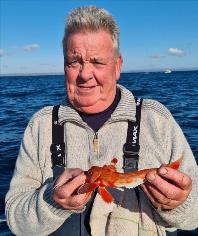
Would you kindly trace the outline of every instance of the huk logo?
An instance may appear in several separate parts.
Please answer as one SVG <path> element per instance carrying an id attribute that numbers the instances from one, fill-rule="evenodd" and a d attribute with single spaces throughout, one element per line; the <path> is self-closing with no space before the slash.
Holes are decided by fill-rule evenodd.
<path id="1" fill-rule="evenodd" d="M 136 144 L 137 140 L 137 134 L 138 126 L 134 126 L 133 129 L 133 139 L 132 143 L 135 144 Z"/>
<path id="2" fill-rule="evenodd" d="M 140 104 L 141 99 L 139 97 L 136 102 L 136 105 L 139 106 Z"/>
<path id="3" fill-rule="evenodd" d="M 61 153 L 56 156 L 60 157 L 62 156 L 62 155 Z"/>
<path id="4" fill-rule="evenodd" d="M 61 151 L 61 149 L 60 144 L 58 145 L 56 145 L 57 151 Z"/>

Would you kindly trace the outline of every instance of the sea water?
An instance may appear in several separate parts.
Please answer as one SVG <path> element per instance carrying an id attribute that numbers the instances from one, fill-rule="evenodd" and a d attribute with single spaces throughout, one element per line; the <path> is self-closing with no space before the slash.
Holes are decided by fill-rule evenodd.
<path id="1" fill-rule="evenodd" d="M 41 108 L 45 106 L 58 104 L 65 98 L 64 75 L 54 75 L 40 76 L 36 76 L 1 76 L 0 79 L 0 128 L 0 203 L 0 235 L 12 235 L 6 224 L 4 212 L 5 206 L 4 201 L 5 195 L 8 190 L 10 180 L 12 176 L 15 163 L 17 157 L 22 136 L 25 128 L 32 115 Z M 151 98 L 159 101 L 165 105 L 171 112 L 181 127 L 189 143 L 196 158 L 198 158 L 198 148 L 197 144 L 198 130 L 198 71 L 184 71 L 180 72 L 174 72 L 167 74 L 158 72 L 146 73 L 122 73 L 119 82 L 133 92 L 135 96 L 143 98 Z M 198 235 L 198 231 L 180 232 L 179 235 Z"/>

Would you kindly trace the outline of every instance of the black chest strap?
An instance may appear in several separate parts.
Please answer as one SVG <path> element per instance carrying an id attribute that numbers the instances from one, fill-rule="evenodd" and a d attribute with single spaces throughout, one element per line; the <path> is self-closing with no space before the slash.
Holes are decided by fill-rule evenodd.
<path id="1" fill-rule="evenodd" d="M 134 122 L 128 121 L 128 126 L 127 137 L 125 145 L 123 147 L 123 166 L 124 172 L 130 172 L 136 170 L 137 170 L 138 166 L 139 154 L 140 147 L 139 142 L 140 127 L 141 113 L 142 99 L 139 99 L 135 98 L 136 104 L 136 121 Z M 54 166 L 65 167 L 65 153 L 64 132 L 64 125 L 63 125 L 58 122 L 58 112 L 60 105 L 58 105 L 53 107 L 52 116 L 52 143 L 50 147 L 51 154 L 52 168 L 56 167 Z"/>
<path id="2" fill-rule="evenodd" d="M 123 147 L 123 154 L 124 152 L 123 159 L 123 166 L 124 172 L 131 172 L 137 170 L 138 168 L 139 153 L 140 147 L 139 143 L 140 127 L 141 115 L 141 111 L 142 103 L 143 99 L 139 99 L 135 98 L 136 104 L 136 122 L 128 121 L 128 128 L 126 142 Z"/>
<path id="3" fill-rule="evenodd" d="M 64 167 L 65 167 L 65 152 L 64 133 L 64 125 L 59 123 L 58 120 L 58 112 L 60 105 L 58 105 L 53 107 L 52 116 L 52 143 L 50 147 L 51 154 L 52 168 L 54 169 L 55 166 Z"/>

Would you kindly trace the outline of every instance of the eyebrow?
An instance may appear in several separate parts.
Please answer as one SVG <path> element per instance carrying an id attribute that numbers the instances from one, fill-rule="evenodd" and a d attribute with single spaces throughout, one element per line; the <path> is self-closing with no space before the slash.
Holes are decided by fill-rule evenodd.
<path id="1" fill-rule="evenodd" d="M 68 55 L 68 53 L 65 57 L 67 60 L 67 58 L 70 59 L 80 59 L 83 57 L 81 55 L 77 54 L 72 54 Z"/>
<path id="2" fill-rule="evenodd" d="M 70 55 L 72 56 L 68 55 L 64 57 L 66 61 L 71 61 L 76 60 L 85 61 L 83 60 L 81 55 L 77 54 L 78 55 Z M 89 61 L 93 62 L 96 61 L 97 62 L 98 61 L 105 62 L 109 59 L 108 58 L 104 58 L 95 56 L 91 57 L 90 57 Z"/>

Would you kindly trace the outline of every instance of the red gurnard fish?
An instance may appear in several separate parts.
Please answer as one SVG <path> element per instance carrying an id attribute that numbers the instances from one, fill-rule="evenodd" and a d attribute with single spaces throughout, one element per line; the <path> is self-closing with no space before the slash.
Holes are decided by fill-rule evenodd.
<path id="1" fill-rule="evenodd" d="M 110 203 L 114 200 L 111 194 L 107 191 L 105 187 L 117 188 L 120 187 L 133 188 L 141 184 L 145 181 L 145 177 L 148 172 L 150 171 L 157 170 L 157 168 L 153 168 L 140 170 L 132 172 L 126 173 L 118 173 L 115 166 L 117 162 L 117 158 L 113 158 L 110 165 L 105 165 L 101 167 L 97 166 L 93 166 L 86 172 L 85 173 L 87 177 L 86 180 L 85 184 L 84 184 L 79 188 L 78 192 L 79 194 L 84 193 L 88 193 L 92 192 L 97 188 L 102 198 L 105 202 Z M 181 162 L 182 158 L 181 158 L 171 163 L 163 166 L 166 166 L 177 170 L 178 169 Z"/>

